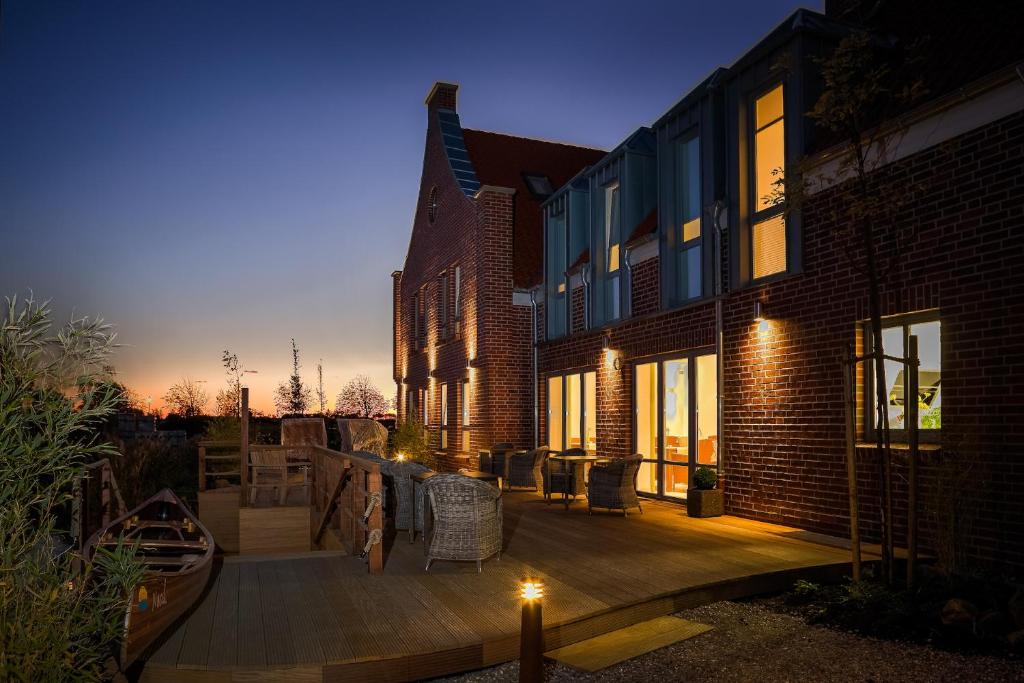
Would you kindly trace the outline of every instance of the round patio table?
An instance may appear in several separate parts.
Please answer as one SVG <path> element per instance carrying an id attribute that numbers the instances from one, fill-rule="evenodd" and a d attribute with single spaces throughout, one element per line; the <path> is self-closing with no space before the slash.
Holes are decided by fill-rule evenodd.
<path id="1" fill-rule="evenodd" d="M 563 474 L 569 475 L 572 468 L 571 480 L 575 481 L 576 476 L 585 477 L 586 465 L 611 460 L 608 458 L 595 455 L 559 455 L 548 456 L 546 463 L 549 486 L 549 491 L 544 496 L 550 503 L 551 473 L 551 461 L 558 461 L 561 465 Z M 562 487 L 563 505 L 567 511 L 569 504 L 569 485 Z"/>

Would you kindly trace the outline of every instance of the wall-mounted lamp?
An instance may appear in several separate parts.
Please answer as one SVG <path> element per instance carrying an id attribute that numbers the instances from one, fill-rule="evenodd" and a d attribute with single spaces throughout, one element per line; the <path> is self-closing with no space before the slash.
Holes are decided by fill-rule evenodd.
<path id="1" fill-rule="evenodd" d="M 610 335 L 606 334 L 603 338 L 602 343 L 602 348 L 606 351 L 610 350 L 611 346 Z"/>
<path id="2" fill-rule="evenodd" d="M 766 315 L 765 304 L 759 300 L 755 302 L 755 313 L 754 318 L 756 322 L 761 322 L 767 319 L 767 313 Z"/>

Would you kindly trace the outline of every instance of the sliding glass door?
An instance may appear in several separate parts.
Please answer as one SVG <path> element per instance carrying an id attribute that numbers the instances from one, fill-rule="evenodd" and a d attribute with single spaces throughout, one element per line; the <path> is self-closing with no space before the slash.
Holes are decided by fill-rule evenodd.
<path id="1" fill-rule="evenodd" d="M 548 408 L 547 412 L 548 438 L 548 445 L 552 450 L 559 451 L 570 448 L 583 448 L 592 453 L 596 452 L 596 372 L 592 371 L 548 377 Z"/>
<path id="2" fill-rule="evenodd" d="M 692 470 L 698 465 L 717 467 L 717 364 L 715 354 L 692 354 L 635 365 L 634 376 L 635 450 L 644 456 L 638 479 L 638 490 L 653 495 L 685 499 Z"/>

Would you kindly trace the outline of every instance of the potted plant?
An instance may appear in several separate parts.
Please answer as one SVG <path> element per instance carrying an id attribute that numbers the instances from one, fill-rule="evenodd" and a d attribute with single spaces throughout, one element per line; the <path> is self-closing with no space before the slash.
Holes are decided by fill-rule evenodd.
<path id="1" fill-rule="evenodd" d="M 688 491 L 687 500 L 687 509 L 689 516 L 697 518 L 719 516 L 723 514 L 723 495 L 721 489 L 717 488 L 718 476 L 716 470 L 702 465 L 697 468 L 694 474 L 691 487 Z"/>

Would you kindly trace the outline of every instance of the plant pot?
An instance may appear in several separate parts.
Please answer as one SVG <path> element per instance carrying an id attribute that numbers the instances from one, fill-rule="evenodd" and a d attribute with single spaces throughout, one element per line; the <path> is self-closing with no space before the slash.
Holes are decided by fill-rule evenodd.
<path id="1" fill-rule="evenodd" d="M 723 515 L 724 501 L 722 489 L 690 489 L 687 494 L 687 509 L 689 517 L 694 517 L 701 518 L 719 516 Z"/>

